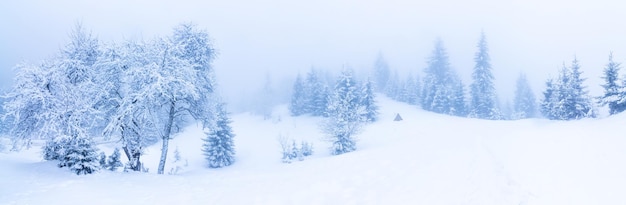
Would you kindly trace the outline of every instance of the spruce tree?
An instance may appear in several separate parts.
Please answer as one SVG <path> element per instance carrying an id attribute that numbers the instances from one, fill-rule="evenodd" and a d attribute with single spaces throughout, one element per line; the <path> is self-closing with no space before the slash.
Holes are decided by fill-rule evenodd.
<path id="1" fill-rule="evenodd" d="M 376 81 L 376 85 L 375 87 L 377 91 L 382 92 L 387 90 L 388 83 L 390 80 L 390 71 L 389 67 L 382 54 L 383 53 L 379 53 L 374 65 L 374 76 Z"/>
<path id="2" fill-rule="evenodd" d="M 514 99 L 514 107 L 512 119 L 519 119 L 530 118 L 534 117 L 537 109 L 536 106 L 536 100 L 534 95 L 531 89 L 525 74 L 520 74 L 516 82 L 516 87 Z"/>
<path id="3" fill-rule="evenodd" d="M 312 68 L 308 74 L 305 83 L 306 103 L 305 110 L 310 113 L 314 116 L 324 116 L 326 112 L 327 105 L 328 93 L 326 85 L 322 82 L 320 74 L 317 70 Z"/>
<path id="4" fill-rule="evenodd" d="M 98 152 L 97 148 L 90 139 L 81 135 L 77 135 L 72 137 L 66 136 L 67 140 L 63 140 L 69 143 L 65 145 L 66 148 L 60 151 L 59 167 L 67 167 L 78 175 L 85 174 L 89 174 L 93 173 L 101 169 L 99 162 Z"/>
<path id="5" fill-rule="evenodd" d="M 361 96 L 361 104 L 364 108 L 364 113 L 362 117 L 363 117 L 366 122 L 375 122 L 378 118 L 378 106 L 376 105 L 372 82 L 368 79 L 363 87 Z"/>
<path id="6" fill-rule="evenodd" d="M 544 92 L 543 93 L 543 98 L 540 111 L 541 111 L 542 115 L 549 119 L 555 119 L 557 118 L 555 110 L 556 88 L 557 90 L 557 88 L 554 82 L 554 79 L 550 78 L 546 81 L 546 88 Z"/>
<path id="7" fill-rule="evenodd" d="M 204 142 L 202 150 L 208 162 L 208 166 L 211 168 L 218 168 L 231 165 L 235 160 L 234 155 L 235 153 L 233 140 L 234 134 L 230 125 L 231 121 L 226 110 L 224 103 L 217 103 L 215 111 L 215 122 L 209 123 L 210 125 L 205 132 L 206 136 L 203 140 Z"/>
<path id="8" fill-rule="evenodd" d="M 470 86 L 471 99 L 470 104 L 470 116 L 473 117 L 485 119 L 495 119 L 499 118 L 499 112 L 496 108 L 496 95 L 493 81 L 494 79 L 491 66 L 485 34 L 481 33 L 480 41 L 477 46 L 478 50 L 475 55 L 475 66 L 472 75 L 473 82 Z"/>
<path id="9" fill-rule="evenodd" d="M 363 121 L 361 116 L 365 112 L 359 101 L 359 92 L 357 88 L 358 83 L 354 80 L 352 70 L 348 69 L 344 69 L 340 76 L 329 104 L 329 118 L 323 123 L 322 128 L 324 132 L 328 135 L 332 145 L 331 150 L 331 154 L 338 155 L 356 150 L 356 142 L 354 138 L 354 135 L 359 132 Z"/>
<path id="10" fill-rule="evenodd" d="M 578 61 L 575 57 L 572 62 L 570 83 L 568 87 L 569 91 L 570 92 L 566 98 L 567 100 L 565 107 L 568 109 L 566 115 L 568 120 L 571 119 L 578 119 L 588 117 L 595 117 L 595 113 L 594 108 L 589 96 L 588 97 L 588 92 L 583 84 L 585 80 L 581 75 L 582 73 Z"/>
<path id="11" fill-rule="evenodd" d="M 118 168 L 123 166 L 122 162 L 120 160 L 120 156 L 121 156 L 119 148 L 115 148 L 114 152 L 109 156 L 107 162 L 109 171 L 116 171 L 117 169 Z"/>
<path id="12" fill-rule="evenodd" d="M 542 114 L 546 117 L 553 120 L 571 120 L 589 117 L 595 117 L 595 111 L 592 103 L 583 84 L 585 79 L 581 77 L 580 65 L 578 63 L 576 57 L 569 68 L 564 65 L 560 73 L 559 77 L 556 81 L 550 80 L 548 81 L 546 90 L 544 93 L 544 98 L 541 107 Z"/>
<path id="13" fill-rule="evenodd" d="M 458 75 L 451 69 L 447 52 L 444 47 L 442 42 L 439 38 L 435 43 L 435 47 L 431 55 L 428 60 L 426 69 L 424 70 L 425 74 L 422 87 L 423 90 L 422 95 L 422 108 L 426 110 L 438 113 L 448 114 L 453 112 L 458 113 L 454 110 L 455 89 L 458 89 Z"/>
<path id="14" fill-rule="evenodd" d="M 305 93 L 305 90 L 303 82 L 300 75 L 298 74 L 294 83 L 293 88 L 289 109 L 292 116 L 298 116 L 306 113 L 305 107 L 307 102 L 307 97 Z"/>
<path id="15" fill-rule="evenodd" d="M 465 99 L 465 91 L 464 86 L 461 80 L 458 80 L 453 89 L 453 97 L 451 100 L 451 108 L 449 114 L 451 115 L 460 116 L 464 117 L 467 116 L 466 102 Z"/>
<path id="16" fill-rule="evenodd" d="M 624 101 L 622 96 L 625 94 L 621 92 L 624 86 L 625 85 L 618 85 L 618 79 L 619 71 L 621 67 L 621 63 L 614 62 L 612 52 L 609 56 L 609 61 L 606 66 L 604 70 L 604 74 L 603 78 L 606 82 L 602 86 L 604 89 L 604 95 L 599 98 L 599 103 L 602 105 L 608 105 L 610 115 L 616 114 L 621 112 L 626 109 L 626 103 L 620 103 L 620 101 Z"/>

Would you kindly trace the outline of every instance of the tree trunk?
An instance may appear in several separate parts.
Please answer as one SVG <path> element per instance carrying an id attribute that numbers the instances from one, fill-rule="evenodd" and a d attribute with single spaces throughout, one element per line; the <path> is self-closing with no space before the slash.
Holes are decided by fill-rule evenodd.
<path id="1" fill-rule="evenodd" d="M 162 143 L 161 156 L 158 169 L 158 174 L 164 174 L 165 163 L 166 161 L 168 149 L 168 145 L 170 137 L 173 124 L 173 122 L 175 115 L 175 104 L 176 103 L 172 102 L 170 104 L 170 108 L 168 116 L 168 121 L 165 127 L 165 131 L 162 137 Z"/>

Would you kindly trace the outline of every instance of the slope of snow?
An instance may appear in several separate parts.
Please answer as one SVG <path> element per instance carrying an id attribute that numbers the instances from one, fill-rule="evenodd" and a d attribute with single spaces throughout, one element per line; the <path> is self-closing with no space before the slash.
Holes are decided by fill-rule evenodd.
<path id="1" fill-rule="evenodd" d="M 358 136 L 358 151 L 338 156 L 329 155 L 328 145 L 319 129 L 320 118 L 310 117 L 290 117 L 285 106 L 277 108 L 272 119 L 264 120 L 260 117 L 248 114 L 233 115 L 237 161 L 233 166 L 219 169 L 207 169 L 200 150 L 202 133 L 199 127 L 192 126 L 172 140 L 170 157 L 177 146 L 187 165 L 176 175 L 154 175 L 160 154 L 159 145 L 149 148 L 143 159 L 151 173 L 129 173 L 102 171 L 95 175 L 77 176 L 66 169 L 57 169 L 55 163 L 42 161 L 38 147 L 18 153 L 0 153 L 0 204 L 497 204 L 626 204 L 626 164 L 626 136 L 620 132 L 626 118 L 625 114 L 606 118 L 564 122 L 537 119 L 513 121 L 491 121 L 453 117 L 426 112 L 418 108 L 379 97 L 381 108 L 381 120 L 365 128 Z M 282 163 L 278 137 L 282 135 L 298 140 L 313 142 L 315 154 L 307 159 L 289 164 Z M 110 155 L 114 144 L 102 144 L 100 148 Z M 405 121 L 394 122 L 395 113 L 400 113 Z M 174 167 L 171 156 L 166 170 Z"/>

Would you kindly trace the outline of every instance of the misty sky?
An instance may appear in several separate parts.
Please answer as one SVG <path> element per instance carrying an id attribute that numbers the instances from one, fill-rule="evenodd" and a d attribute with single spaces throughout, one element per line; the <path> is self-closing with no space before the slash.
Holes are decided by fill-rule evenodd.
<path id="1" fill-rule="evenodd" d="M 126 39 L 149 39 L 155 36 L 169 35 L 172 27 L 181 22 L 193 22 L 208 31 L 220 53 L 214 64 L 219 82 L 226 98 L 234 99 L 243 93 L 257 91 L 268 73 L 277 81 L 294 78 L 298 72 L 304 73 L 312 67 L 338 70 L 345 64 L 357 70 L 370 71 L 378 53 L 382 52 L 393 70 L 398 69 L 401 74 L 421 74 L 436 38 L 441 38 L 449 52 L 451 63 L 468 86 L 477 42 L 482 29 L 487 35 L 497 87 L 501 100 L 505 101 L 512 97 L 516 78 L 521 71 L 526 72 L 536 94 L 542 91 L 545 79 L 556 74 L 564 62 L 569 65 L 575 54 L 581 63 L 587 85 L 594 95 L 599 95 L 602 70 L 607 61 L 609 52 L 613 50 L 615 60 L 626 63 L 626 27 L 622 24 L 626 16 L 626 4 L 607 0 L 585 1 L 579 0 L 557 1 L 533 0 L 435 0 L 431 1 L 385 0 L 327 0 L 305 1 L 281 0 L 253 1 L 232 0 L 222 1 L 163 1 L 145 0 L 71 1 L 25 0 L 25 1 L 0 1 L 0 67 L 2 87 L 9 87 L 14 65 L 22 61 L 36 63 L 55 54 L 68 40 L 67 35 L 77 21 L 81 22 L 104 42 L 120 42 Z"/>

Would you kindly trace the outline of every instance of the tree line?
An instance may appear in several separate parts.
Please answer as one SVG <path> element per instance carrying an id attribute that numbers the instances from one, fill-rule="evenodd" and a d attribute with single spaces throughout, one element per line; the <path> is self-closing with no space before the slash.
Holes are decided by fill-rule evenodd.
<path id="1" fill-rule="evenodd" d="M 505 112 L 501 106 L 497 96 L 487 42 L 485 33 L 481 33 L 474 58 L 474 65 L 471 78 L 472 82 L 466 87 L 456 72 L 450 65 L 447 52 L 441 39 L 437 39 L 433 50 L 427 60 L 422 78 L 418 75 L 409 75 L 401 80 L 396 70 L 392 72 L 382 55 L 379 55 L 374 64 L 373 76 L 376 91 L 382 93 L 395 100 L 419 106 L 425 110 L 444 114 L 467 117 L 493 120 L 516 119 L 543 117 L 553 120 L 571 120 L 598 117 L 598 106 L 608 106 L 610 115 L 622 112 L 626 109 L 626 80 L 620 80 L 619 73 L 621 64 L 614 61 L 611 53 L 608 62 L 604 69 L 604 95 L 596 97 L 589 96 L 579 63 L 575 57 L 570 66 L 563 65 L 557 78 L 550 78 L 546 80 L 546 85 L 541 99 L 536 98 L 524 73 L 520 73 L 516 83 L 512 111 Z"/>

